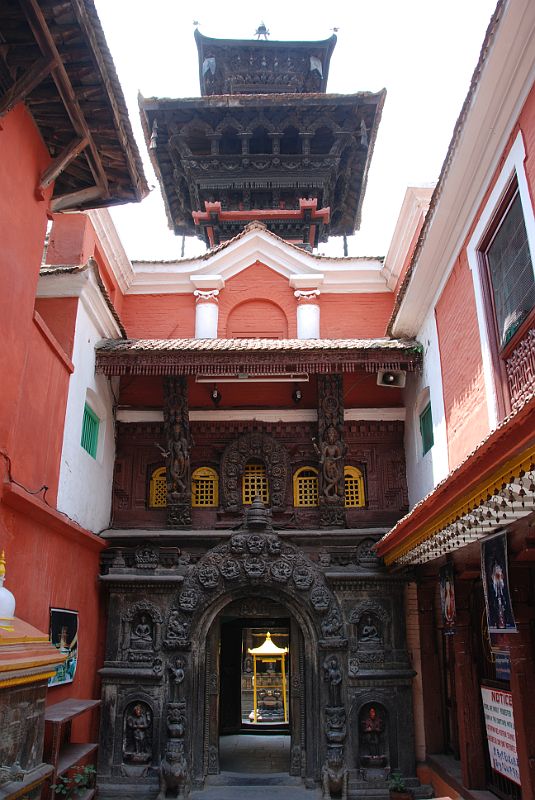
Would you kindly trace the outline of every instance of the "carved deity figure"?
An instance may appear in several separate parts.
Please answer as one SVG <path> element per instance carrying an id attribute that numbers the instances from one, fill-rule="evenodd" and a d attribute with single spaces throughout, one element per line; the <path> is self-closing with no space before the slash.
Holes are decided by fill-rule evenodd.
<path id="1" fill-rule="evenodd" d="M 131 638 L 131 645 L 132 649 L 144 650 L 148 650 L 152 649 L 153 643 L 153 626 L 152 621 L 149 615 L 145 613 L 141 613 L 135 617 L 132 625 Z"/>
<path id="2" fill-rule="evenodd" d="M 380 757 L 385 755 L 384 741 L 384 720 L 380 713 L 377 712 L 376 708 L 372 706 L 364 716 L 361 721 L 361 752 L 375 758 Z"/>
<path id="3" fill-rule="evenodd" d="M 322 493 L 326 502 L 338 502 L 343 496 L 343 458 L 345 454 L 345 449 L 334 426 L 330 424 L 326 431 L 324 440 L 321 444 L 320 455 L 320 463 L 322 471 Z"/>
<path id="4" fill-rule="evenodd" d="M 175 609 L 170 612 L 167 629 L 167 638 L 169 641 L 188 638 L 188 626 L 180 617 L 179 611 Z"/>
<path id="5" fill-rule="evenodd" d="M 359 635 L 358 637 L 361 642 L 381 642 L 381 637 L 379 631 L 370 614 L 368 614 L 361 622 L 359 629 Z"/>
<path id="6" fill-rule="evenodd" d="M 342 800 L 347 800 L 348 771 L 343 761 L 343 755 L 341 750 L 335 749 L 327 753 L 327 759 L 322 768 L 322 797 L 326 800 L 330 800 L 334 797 L 338 797 Z"/>
<path id="7" fill-rule="evenodd" d="M 151 753 L 151 743 L 150 738 L 151 718 L 150 711 L 141 703 L 136 703 L 126 717 L 124 752 L 125 760 L 130 761 L 144 762 L 150 759 Z"/>
<path id="8" fill-rule="evenodd" d="M 180 797 L 181 791 L 185 800 L 190 797 L 190 781 L 187 761 L 185 757 L 182 742 L 178 743 L 168 744 L 165 754 L 160 765 L 160 791 L 155 800 L 165 800 L 169 792 L 173 793 L 176 798 Z"/>
<path id="9" fill-rule="evenodd" d="M 336 656 L 330 656 L 324 663 L 324 680 L 329 683 L 329 705 L 332 707 L 339 707 L 342 705 L 341 700 L 341 692 L 342 674 L 339 665 L 338 660 Z"/>

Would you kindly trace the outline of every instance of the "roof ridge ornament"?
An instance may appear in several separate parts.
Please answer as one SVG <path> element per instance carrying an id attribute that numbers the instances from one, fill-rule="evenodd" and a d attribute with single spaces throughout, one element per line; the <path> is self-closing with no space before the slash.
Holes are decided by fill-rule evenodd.
<path id="1" fill-rule="evenodd" d="M 254 35 L 257 37 L 257 41 L 258 39 L 259 41 L 262 36 L 266 42 L 270 33 L 266 26 L 264 22 L 262 21 L 260 25 L 258 27 Z"/>

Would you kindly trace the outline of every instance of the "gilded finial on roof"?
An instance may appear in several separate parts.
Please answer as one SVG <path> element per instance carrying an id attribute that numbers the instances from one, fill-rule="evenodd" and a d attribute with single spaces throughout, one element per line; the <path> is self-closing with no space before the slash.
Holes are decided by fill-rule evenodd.
<path id="1" fill-rule="evenodd" d="M 256 36 L 259 41 L 262 36 L 266 41 L 270 33 L 266 26 L 264 22 L 262 21 L 255 33 Z"/>

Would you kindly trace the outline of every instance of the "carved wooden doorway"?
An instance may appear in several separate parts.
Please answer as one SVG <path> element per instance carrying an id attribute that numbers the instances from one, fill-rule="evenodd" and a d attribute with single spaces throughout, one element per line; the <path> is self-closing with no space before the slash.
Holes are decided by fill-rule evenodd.
<path id="1" fill-rule="evenodd" d="M 233 602 L 220 612 L 211 626 L 206 645 L 206 677 L 207 683 L 205 716 L 205 767 L 208 774 L 220 773 L 220 735 L 277 734 L 290 736 L 288 771 L 293 776 L 304 776 L 306 743 L 305 707 L 304 640 L 300 627 L 285 607 L 270 600 L 256 599 Z M 252 677 L 248 680 L 247 650 L 245 643 L 249 636 L 275 630 L 274 639 L 280 644 L 288 641 L 287 674 L 287 724 L 275 710 L 282 707 L 282 700 L 278 700 L 276 690 L 267 690 L 268 696 L 262 705 L 265 709 L 263 721 L 258 724 L 252 723 Z M 276 678 L 271 677 L 272 682 L 277 685 Z"/>

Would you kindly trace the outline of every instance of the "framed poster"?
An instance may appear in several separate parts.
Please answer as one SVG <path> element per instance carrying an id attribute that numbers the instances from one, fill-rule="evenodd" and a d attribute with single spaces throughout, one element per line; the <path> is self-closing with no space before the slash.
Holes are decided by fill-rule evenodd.
<path id="1" fill-rule="evenodd" d="M 484 592 L 489 633 L 517 633 L 513 612 L 509 587 L 507 551 L 507 533 L 499 533 L 484 539 L 481 543 L 481 569 Z"/>
<path id="2" fill-rule="evenodd" d="M 49 686 L 61 685 L 73 681 L 76 670 L 78 655 L 78 611 L 56 608 L 50 608 L 50 639 L 53 645 L 62 653 L 66 655 L 65 661 L 56 668 L 56 673 L 48 682 Z"/>
<path id="3" fill-rule="evenodd" d="M 445 634 L 453 634 L 455 630 L 456 612 L 454 582 L 454 569 L 453 564 L 447 564 L 440 569 L 439 573 L 440 591 L 443 628 Z"/>
<path id="4" fill-rule="evenodd" d="M 481 690 L 491 768 L 495 771 L 520 785 L 520 780 L 511 692 L 498 690 L 481 686 Z"/>

